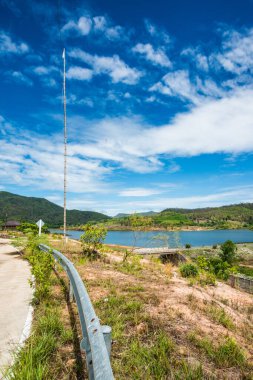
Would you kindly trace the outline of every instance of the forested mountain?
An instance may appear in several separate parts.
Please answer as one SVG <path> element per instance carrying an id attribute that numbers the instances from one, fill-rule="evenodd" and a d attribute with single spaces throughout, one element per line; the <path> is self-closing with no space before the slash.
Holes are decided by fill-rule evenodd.
<path id="1" fill-rule="evenodd" d="M 43 198 L 29 197 L 13 194 L 8 192 L 0 191 L 0 219 L 4 222 L 8 220 L 16 220 L 21 222 L 24 221 L 33 223 L 41 219 L 50 227 L 59 227 L 63 225 L 63 208 Z M 80 225 L 92 221 L 104 221 L 110 218 L 102 213 L 100 213 L 89 211 L 67 210 L 67 223 L 69 226 L 74 225 Z"/>

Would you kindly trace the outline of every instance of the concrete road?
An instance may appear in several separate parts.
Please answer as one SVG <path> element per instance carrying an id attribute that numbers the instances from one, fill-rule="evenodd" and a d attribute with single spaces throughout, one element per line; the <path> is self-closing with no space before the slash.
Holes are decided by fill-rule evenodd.
<path id="1" fill-rule="evenodd" d="M 10 243 L 7 239 L 0 239 L 0 379 L 2 371 L 5 367 L 11 364 L 13 352 L 24 338 L 24 332 L 26 333 L 29 329 L 31 318 L 31 311 L 30 302 L 32 298 L 32 290 L 27 280 L 31 277 L 30 269 L 27 262 L 21 258 L 17 251 Z"/>

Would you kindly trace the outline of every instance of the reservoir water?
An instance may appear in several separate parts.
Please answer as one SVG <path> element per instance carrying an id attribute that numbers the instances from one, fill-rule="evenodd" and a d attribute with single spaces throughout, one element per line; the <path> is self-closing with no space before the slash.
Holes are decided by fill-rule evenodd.
<path id="1" fill-rule="evenodd" d="M 154 247 L 161 247 L 168 246 L 172 248 L 185 246 L 188 242 L 192 246 L 208 246 L 216 244 L 221 244 L 227 240 L 231 240 L 236 243 L 240 243 L 253 242 L 253 230 L 239 229 L 237 230 L 222 230 L 200 231 L 158 231 L 150 231 L 146 232 L 138 231 L 109 231 L 104 242 L 108 244 L 114 244 L 126 246 L 147 247 L 149 248 Z M 68 230 L 67 233 L 70 238 L 78 240 L 83 232 L 74 230 Z M 63 230 L 51 229 L 51 233 L 63 233 Z"/>

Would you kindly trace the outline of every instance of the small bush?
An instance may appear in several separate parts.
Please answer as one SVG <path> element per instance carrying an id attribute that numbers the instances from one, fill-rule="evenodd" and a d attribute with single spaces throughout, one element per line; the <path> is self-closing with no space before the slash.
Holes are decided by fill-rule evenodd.
<path id="1" fill-rule="evenodd" d="M 198 268 L 193 264 L 183 264 L 180 268 L 181 275 L 184 277 L 196 277 L 198 274 Z"/>
<path id="2" fill-rule="evenodd" d="M 215 286 L 216 284 L 216 279 L 215 275 L 211 273 L 205 272 L 202 276 L 201 274 L 199 281 L 200 285 L 204 286 L 207 285 Z"/>
<path id="3" fill-rule="evenodd" d="M 208 260 L 205 256 L 199 255 L 201 256 L 198 256 L 196 260 L 197 262 L 197 264 L 200 269 L 207 270 L 208 268 Z"/>
<path id="4" fill-rule="evenodd" d="M 187 243 L 186 242 L 185 247 L 186 249 L 190 249 L 191 248 L 191 244 Z"/>
<path id="5" fill-rule="evenodd" d="M 219 255 L 222 261 L 225 262 L 226 262 L 231 265 L 235 262 L 236 258 L 236 254 L 237 248 L 235 244 L 230 240 L 228 240 L 222 244 L 221 247 L 221 251 Z"/>
<path id="6" fill-rule="evenodd" d="M 217 244 L 215 244 L 211 247 L 214 249 L 217 249 Z"/>
<path id="7" fill-rule="evenodd" d="M 84 255 L 92 259 L 92 258 L 96 258 L 100 256 L 99 251 L 102 247 L 102 244 L 106 236 L 107 232 L 106 228 L 102 226 L 88 224 L 83 227 L 84 231 L 80 238 L 82 245 Z"/>

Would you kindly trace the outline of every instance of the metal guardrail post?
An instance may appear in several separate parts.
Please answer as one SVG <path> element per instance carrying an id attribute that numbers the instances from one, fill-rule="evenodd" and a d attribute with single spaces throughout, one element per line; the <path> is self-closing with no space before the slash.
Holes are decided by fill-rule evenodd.
<path id="1" fill-rule="evenodd" d="M 80 344 L 81 349 L 85 351 L 86 356 L 87 368 L 90 380 L 113 380 L 114 378 L 110 362 L 111 342 L 111 327 L 107 326 L 100 326 L 99 319 L 95 313 L 87 291 L 81 278 L 72 262 L 60 252 L 50 248 L 44 244 L 40 244 L 39 247 L 41 250 L 52 254 L 62 267 L 66 270 L 70 283 L 70 300 L 73 296 L 77 305 L 83 337 Z"/>
<path id="2" fill-rule="evenodd" d="M 102 326 L 102 330 L 106 346 L 109 357 L 110 357 L 111 352 L 112 340 L 112 330 L 110 326 L 104 325 Z"/>
<path id="3" fill-rule="evenodd" d="M 70 280 L 69 282 L 69 301 L 72 302 L 74 301 L 74 297 L 73 288 Z"/>

